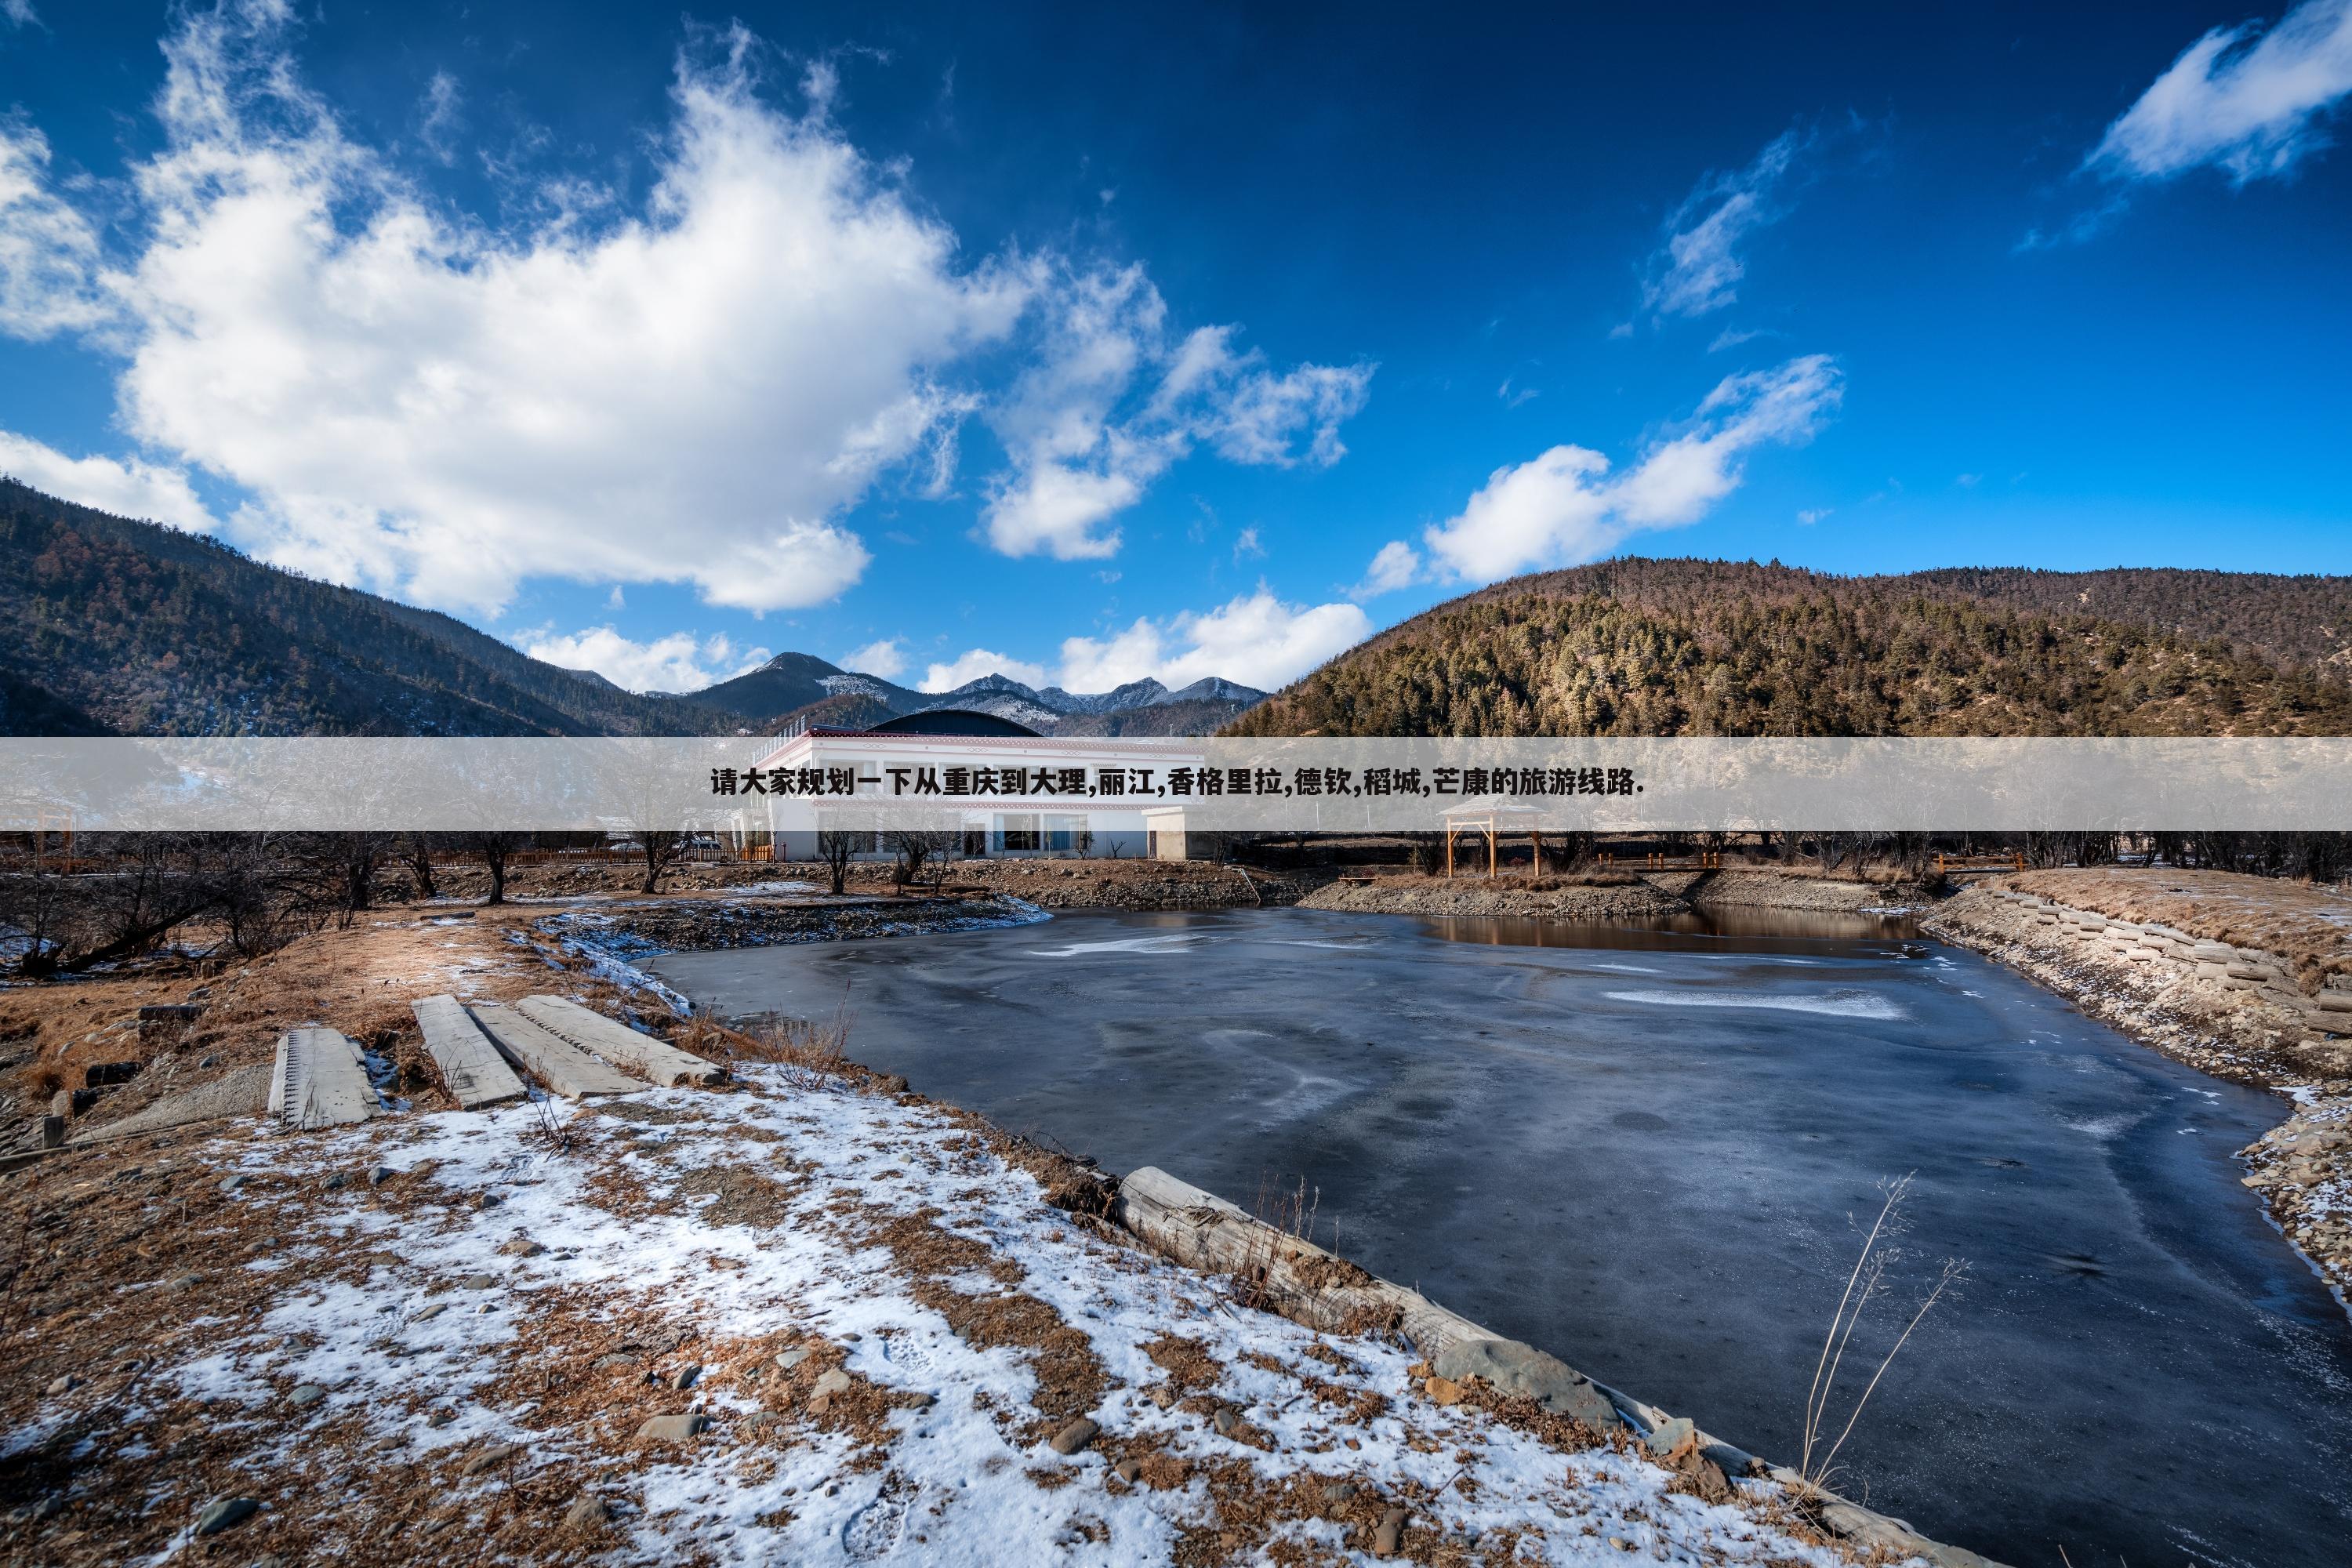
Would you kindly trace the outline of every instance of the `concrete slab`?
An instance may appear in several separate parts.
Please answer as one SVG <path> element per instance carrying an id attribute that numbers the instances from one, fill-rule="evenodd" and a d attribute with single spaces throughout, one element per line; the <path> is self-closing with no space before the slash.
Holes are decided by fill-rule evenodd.
<path id="1" fill-rule="evenodd" d="M 464 1110 L 478 1110 L 525 1099 L 526 1089 L 490 1040 L 453 995 L 442 994 L 420 999 L 411 1003 L 427 1049 L 438 1067 L 445 1084 Z"/>
<path id="2" fill-rule="evenodd" d="M 292 1118 L 302 1128 L 356 1123 L 374 1117 L 380 1110 L 379 1099 L 369 1080 L 357 1046 L 338 1031 L 320 1026 L 288 1030 L 278 1040 L 269 1101 L 269 1111 Z"/>
<path id="3" fill-rule="evenodd" d="M 634 1093 L 646 1086 L 641 1080 L 629 1077 L 509 1008 L 490 1004 L 475 1004 L 470 1010 L 473 1017 L 506 1056 L 554 1093 L 567 1099 Z"/>
<path id="4" fill-rule="evenodd" d="M 729 1077 L 725 1067 L 677 1048 L 569 1000 L 543 994 L 526 997 L 518 1005 L 519 1011 L 534 1023 L 619 1068 L 662 1086 L 718 1083 Z"/>
<path id="5" fill-rule="evenodd" d="M 262 1114 L 273 1100 L 274 1070 L 268 1064 L 256 1063 L 235 1069 L 210 1082 L 182 1091 L 167 1094 L 131 1114 L 75 1133 L 70 1141 L 76 1144 L 97 1142 L 215 1120 Z"/>

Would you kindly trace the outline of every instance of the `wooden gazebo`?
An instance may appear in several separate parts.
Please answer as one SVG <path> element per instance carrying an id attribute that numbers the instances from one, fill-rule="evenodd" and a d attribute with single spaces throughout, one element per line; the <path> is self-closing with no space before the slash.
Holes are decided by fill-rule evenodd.
<path id="1" fill-rule="evenodd" d="M 1445 874 L 1449 879 L 1455 874 L 1457 836 L 1464 833 L 1484 836 L 1487 851 L 1486 875 L 1491 878 L 1497 873 L 1499 839 L 1505 833 L 1527 833 L 1532 837 L 1540 831 L 1543 814 L 1535 807 L 1504 803 L 1500 798 L 1469 802 L 1447 809 L 1443 815 L 1445 840 Z"/>

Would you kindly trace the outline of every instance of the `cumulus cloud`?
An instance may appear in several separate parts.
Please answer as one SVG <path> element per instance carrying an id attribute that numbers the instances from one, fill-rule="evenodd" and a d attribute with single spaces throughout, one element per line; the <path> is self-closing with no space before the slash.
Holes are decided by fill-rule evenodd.
<path id="1" fill-rule="evenodd" d="M 1373 558 L 1362 580 L 1350 593 L 1350 596 L 1359 599 L 1372 597 L 1408 586 L 1423 577 L 1423 564 L 1418 552 L 1404 541 L 1392 541 L 1382 546 Z"/>
<path id="2" fill-rule="evenodd" d="M 636 642 L 606 625 L 567 635 L 554 634 L 550 627 L 525 635 L 520 646 L 530 657 L 569 668 L 593 671 L 632 691 L 691 692 L 759 667 L 771 657 L 767 647 L 740 648 L 722 633 L 703 639 L 689 632 L 676 632 L 649 642 Z"/>
<path id="3" fill-rule="evenodd" d="M 949 662 L 929 664 L 919 689 L 927 693 L 942 693 L 988 675 L 998 674 L 1034 688 L 1045 686 L 1049 679 L 1044 667 L 989 650 L 975 648 Z"/>
<path id="4" fill-rule="evenodd" d="M 1268 689 L 1286 684 L 1369 637 L 1372 626 L 1363 611 L 1354 604 L 1290 605 L 1263 587 L 1208 612 L 1184 612 L 1163 621 L 1144 617 L 1107 638 L 1070 637 L 1062 644 L 1059 684 L 1070 690 L 1099 691 L 1150 677 L 1175 689 L 1213 675 Z"/>
<path id="5" fill-rule="evenodd" d="M 123 424 L 136 439 L 242 486 L 253 500 L 230 521 L 232 533 L 275 560 L 443 605 L 496 612 L 526 575 L 692 582 L 709 602 L 760 611 L 822 603 L 856 581 L 869 556 L 839 517 L 896 465 L 932 453 L 970 400 L 943 383 L 942 365 L 1009 332 L 1027 301 L 1027 282 L 1004 265 L 960 265 L 955 237 L 861 157 L 814 100 L 796 116 L 762 95 L 752 41 L 738 28 L 679 62 L 652 189 L 634 211 L 608 192 L 600 205 L 549 184 L 542 227 L 509 234 L 451 216 L 345 131 L 286 53 L 283 5 L 232 3 L 185 17 L 167 41 L 162 151 L 132 170 L 142 221 L 137 250 L 103 272 Z M 19 132 L 0 154 L 0 324 L 29 336 L 89 321 L 94 242 L 45 182 L 46 147 Z"/>
<path id="6" fill-rule="evenodd" d="M 2209 164 L 2221 166 L 2236 184 L 2287 174 L 2302 158 L 2328 143 L 2322 122 L 2352 89 L 2352 0 L 2305 0 L 2266 34 L 2254 23 L 2210 31 L 2189 47 L 2108 130 L 2084 165 L 2116 180 L 2161 180 Z"/>
<path id="7" fill-rule="evenodd" d="M 1120 533 L 1107 524 L 1139 501 L 1153 480 L 1200 446 L 1231 461 L 1254 466 L 1330 466 L 1345 453 L 1338 427 L 1363 407 L 1374 365 L 1303 365 L 1277 374 L 1256 350 L 1235 351 L 1234 326 L 1203 327 L 1175 340 L 1170 332 L 1166 303 L 1139 267 L 1083 272 L 1050 266 L 1035 282 L 1043 321 L 1035 359 L 988 419 L 1013 459 L 1013 469 L 990 485 L 982 525 L 991 546 L 1012 557 L 1041 553 L 1065 560 L 1108 558 L 1121 547 Z"/>
<path id="8" fill-rule="evenodd" d="M 74 458 L 43 443 L 0 430 L 0 474 L 11 476 L 37 489 L 119 516 L 158 521 L 192 532 L 215 532 L 219 523 L 195 494 L 184 471 L 132 458 L 121 460 L 98 456 Z"/>
<path id="9" fill-rule="evenodd" d="M 1668 218 L 1664 241 L 1652 258 L 1644 289 L 1644 304 L 1662 315 L 1701 316 L 1733 303 L 1746 269 L 1739 247 L 1754 231 L 1784 215 L 1780 193 L 1809 138 L 1793 130 L 1771 141 L 1746 168 L 1704 178 Z"/>
<path id="10" fill-rule="evenodd" d="M 845 669 L 892 680 L 908 668 L 903 640 L 895 637 L 877 640 L 844 656 L 840 663 Z"/>
<path id="11" fill-rule="evenodd" d="M 0 331 L 33 341 L 96 327 L 111 312 L 98 282 L 100 251 L 96 227 L 53 191 L 49 170 L 52 156 L 47 140 L 37 129 L 0 120 Z"/>
<path id="12" fill-rule="evenodd" d="M 1430 570 L 1455 579 L 1484 584 L 1526 570 L 1570 564 L 1597 558 L 1634 532 L 1693 522 L 1738 485 L 1744 454 L 1763 445 L 1799 445 L 1810 439 L 1836 409 L 1843 394 L 1843 375 L 1832 358 L 1816 354 L 1792 359 L 1770 370 L 1727 376 L 1717 385 L 1680 429 L 1650 446 L 1633 468 L 1612 474 L 1609 458 L 1594 449 L 1559 445 L 1527 462 L 1496 469 L 1455 517 L 1423 531 Z M 1410 546 L 1396 541 L 1376 555 L 1366 584 L 1410 582 L 1420 563 Z"/>

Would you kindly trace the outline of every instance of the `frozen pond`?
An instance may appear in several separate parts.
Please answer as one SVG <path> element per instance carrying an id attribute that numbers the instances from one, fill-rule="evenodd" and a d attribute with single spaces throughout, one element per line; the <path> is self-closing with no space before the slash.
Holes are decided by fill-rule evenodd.
<path id="1" fill-rule="evenodd" d="M 1319 1240 L 1462 1312 L 1782 1462 L 1794 1462 L 1806 1384 L 1881 1178 L 1916 1172 L 1897 1301 L 1908 1301 L 1947 1255 L 1969 1261 L 1970 1281 L 1929 1319 L 1889 1373 L 1843 1458 L 1842 1487 L 1935 1534 L 2019 1565 L 2092 1567 L 2338 1563 L 2352 1533 L 2352 1327 L 2331 1295 L 2263 1218 L 2233 1153 L 2282 1118 L 2280 1102 L 2177 1067 L 1973 954 L 1916 939 L 1591 931 L 1276 910 L 1200 914 L 1084 914 L 982 933 L 671 955 L 650 967 L 720 1012 L 854 1013 L 853 1055 L 918 1087 L 1123 1170 L 1153 1163 L 1252 1208 L 1265 1186 L 1304 1175 L 1320 1194 Z"/>

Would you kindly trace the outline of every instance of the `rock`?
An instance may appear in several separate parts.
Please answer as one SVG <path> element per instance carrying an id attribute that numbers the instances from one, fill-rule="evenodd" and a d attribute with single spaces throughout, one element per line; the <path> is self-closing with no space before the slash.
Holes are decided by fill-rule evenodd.
<path id="1" fill-rule="evenodd" d="M 1401 1550 L 1402 1531 L 1409 1518 L 1408 1510 L 1392 1507 L 1385 1511 L 1375 1534 L 1374 1555 L 1381 1557 L 1394 1556 Z"/>
<path id="2" fill-rule="evenodd" d="M 1240 1414 L 1231 1405 L 1220 1405 L 1212 1415 L 1212 1426 L 1220 1436 L 1230 1436 L 1241 1424 Z"/>
<path id="3" fill-rule="evenodd" d="M 1627 1539 L 1613 1535 L 1607 1538 L 1611 1546 L 1621 1551 L 1630 1552 L 1635 1550 L 1634 1542 Z"/>
<path id="4" fill-rule="evenodd" d="M 826 1371 L 817 1378 L 814 1386 L 814 1392 L 818 1395 L 831 1395 L 847 1393 L 852 1385 L 852 1380 L 846 1373 L 838 1369 Z"/>
<path id="5" fill-rule="evenodd" d="M 496 1249 L 502 1255 L 521 1258 L 536 1257 L 542 1254 L 547 1250 L 544 1246 L 533 1240 L 525 1234 L 519 1233 Z"/>
<path id="6" fill-rule="evenodd" d="M 609 1521 L 611 1515 L 610 1506 L 601 1499 L 584 1495 L 575 1501 L 563 1516 L 563 1522 L 566 1527 L 576 1529 L 595 1529 Z"/>
<path id="7" fill-rule="evenodd" d="M 425 1423 L 428 1427 L 437 1429 L 447 1426 L 456 1418 L 454 1409 L 439 1408 L 429 1413 L 425 1418 Z"/>
<path id="8" fill-rule="evenodd" d="M 478 1452 L 467 1461 L 460 1472 L 467 1477 L 478 1475 L 525 1453 L 524 1444 L 511 1442 L 493 1444 Z"/>
<path id="9" fill-rule="evenodd" d="M 448 1302 L 433 1302 L 421 1308 L 411 1316 L 410 1322 L 419 1323 L 432 1320 L 446 1310 Z"/>
<path id="10" fill-rule="evenodd" d="M 1654 1455 L 1667 1456 L 1695 1439 L 1695 1425 L 1686 1417 L 1674 1417 L 1649 1433 L 1643 1441 Z"/>
<path id="11" fill-rule="evenodd" d="M 289 1405 L 298 1409 L 306 1409 L 318 1404 L 326 1396 L 327 1391 L 322 1385 L 313 1384 L 303 1384 L 292 1390 L 288 1397 Z"/>
<path id="12" fill-rule="evenodd" d="M 807 1359 L 811 1352 L 806 1347 L 786 1351 L 776 1357 L 775 1363 L 778 1369 L 784 1372 L 790 1372 Z"/>
<path id="13" fill-rule="evenodd" d="M 68 1373 L 57 1377 L 47 1385 L 46 1392 L 51 1397 L 63 1395 L 82 1385 L 84 1380 L 75 1374 Z"/>
<path id="14" fill-rule="evenodd" d="M 1358 1489 L 1354 1482 L 1342 1480 L 1328 1484 L 1322 1489 L 1322 1497 L 1327 1503 L 1337 1504 L 1350 1500 L 1356 1494 Z"/>
<path id="15" fill-rule="evenodd" d="M 657 1442 L 681 1442 L 688 1440 L 708 1429 L 711 1423 L 708 1415 L 698 1414 L 679 1414 L 651 1416 L 642 1423 L 636 1433 L 637 1440 Z"/>
<path id="16" fill-rule="evenodd" d="M 219 1183 L 219 1190 L 225 1194 L 233 1194 L 244 1186 L 248 1179 L 243 1173 L 228 1175 Z"/>
<path id="17" fill-rule="evenodd" d="M 1142 1468 L 1140 1461 L 1133 1458 L 1127 1458 L 1119 1461 L 1113 1468 L 1113 1472 L 1121 1481 L 1132 1486 L 1139 1480 Z"/>
<path id="18" fill-rule="evenodd" d="M 917 1392 L 908 1396 L 910 1402 L 907 1407 L 915 1410 L 927 1410 L 937 1405 L 937 1395 L 927 1392 Z"/>
<path id="19" fill-rule="evenodd" d="M 472 1273 L 457 1278 L 457 1284 L 459 1289 L 476 1290 L 492 1289 L 498 1287 L 500 1282 L 498 1276 L 488 1273 Z"/>
<path id="20" fill-rule="evenodd" d="M 259 1510 L 259 1502 L 247 1498 L 227 1498 L 216 1500 L 207 1505 L 197 1514 L 194 1533 L 200 1538 L 211 1536 L 241 1522 Z"/>
<path id="21" fill-rule="evenodd" d="M 1423 1388 L 1426 1396 L 1433 1403 L 1440 1405 L 1452 1405 L 1461 1403 L 1465 1393 L 1462 1384 L 1444 1377 L 1433 1375 L 1424 1380 Z"/>
<path id="22" fill-rule="evenodd" d="M 340 1190 L 347 1185 L 347 1178 L 343 1173 L 338 1172 L 328 1177 L 324 1184 L 325 1189 L 331 1191 Z"/>
<path id="23" fill-rule="evenodd" d="M 475 1200 L 475 1206 L 479 1210 L 487 1210 L 499 1206 L 503 1201 L 499 1194 L 492 1192 L 486 1191 L 478 1194 Z"/>
<path id="24" fill-rule="evenodd" d="M 1058 1454 L 1068 1456 L 1082 1451 L 1092 1444 L 1099 1430 L 1097 1424 L 1089 1418 L 1080 1418 L 1064 1428 L 1051 1441 L 1051 1447 Z"/>
<path id="25" fill-rule="evenodd" d="M 670 1385 L 678 1392 L 691 1389 L 698 1380 L 704 1369 L 699 1363 L 688 1365 L 677 1373 Z"/>
<path id="26" fill-rule="evenodd" d="M 1532 1398 L 1553 1414 L 1570 1417 L 1599 1432 L 1622 1424 L 1612 1403 L 1591 1381 L 1554 1357 L 1522 1342 L 1497 1339 L 1460 1340 L 1445 1347 L 1432 1367 L 1437 1376 L 1457 1383 L 1475 1375 L 1507 1395 Z"/>
<path id="27" fill-rule="evenodd" d="M 388 1165 L 379 1164 L 372 1167 L 368 1174 L 368 1182 L 371 1186 L 380 1186 L 397 1173 Z"/>
<path id="28" fill-rule="evenodd" d="M 635 1353 L 623 1352 L 609 1353 L 597 1358 L 592 1364 L 595 1369 L 608 1369 L 638 1364 L 639 1358 Z"/>

